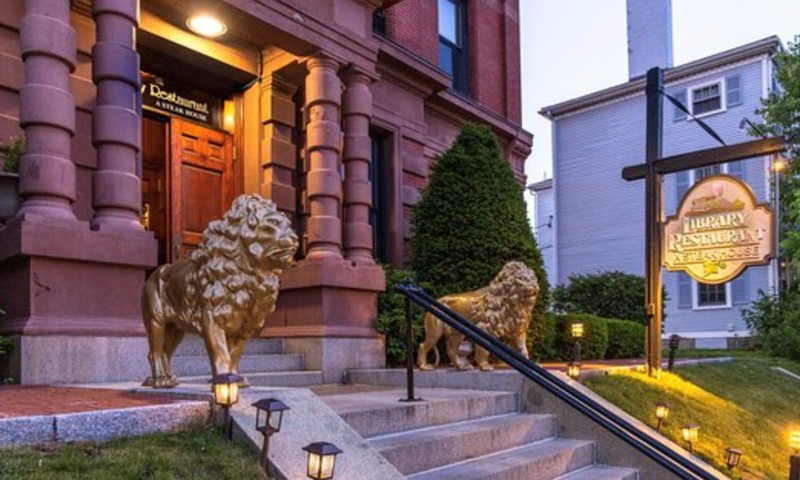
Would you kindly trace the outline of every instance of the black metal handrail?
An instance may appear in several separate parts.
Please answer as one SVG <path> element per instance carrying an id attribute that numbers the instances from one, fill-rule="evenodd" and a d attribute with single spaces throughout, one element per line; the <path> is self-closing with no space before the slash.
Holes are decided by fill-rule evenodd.
<path id="1" fill-rule="evenodd" d="M 524 376 L 583 414 L 616 436 L 681 478 L 688 479 L 721 479 L 662 443 L 651 437 L 629 422 L 539 365 L 533 362 L 492 335 L 481 329 L 448 308 L 411 281 L 407 279 L 394 287 L 397 291 L 459 332 L 479 346 L 485 349 Z M 413 382 L 409 387 L 409 398 L 413 398 Z M 408 356 L 413 358 L 413 351 L 409 350 Z M 406 318 L 411 318 L 408 310 Z M 408 301 L 405 308 L 410 309 Z"/>

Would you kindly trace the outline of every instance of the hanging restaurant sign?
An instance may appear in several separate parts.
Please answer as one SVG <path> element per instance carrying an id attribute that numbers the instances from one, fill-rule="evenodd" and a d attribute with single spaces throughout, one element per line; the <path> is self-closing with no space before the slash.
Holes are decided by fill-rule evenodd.
<path id="1" fill-rule="evenodd" d="M 223 103 L 221 99 L 199 91 L 174 85 L 163 78 L 146 72 L 141 72 L 141 92 L 143 105 L 162 111 L 168 114 L 172 114 L 215 127 L 219 127 L 219 119 Z"/>
<path id="2" fill-rule="evenodd" d="M 719 284 L 732 280 L 748 266 L 767 264 L 774 254 L 773 213 L 766 204 L 756 204 L 756 199 L 749 185 L 734 177 L 726 175 L 713 175 L 694 185 L 685 195 L 675 216 L 669 218 L 663 226 L 663 263 L 668 271 L 684 271 L 699 282 L 707 284 Z"/>

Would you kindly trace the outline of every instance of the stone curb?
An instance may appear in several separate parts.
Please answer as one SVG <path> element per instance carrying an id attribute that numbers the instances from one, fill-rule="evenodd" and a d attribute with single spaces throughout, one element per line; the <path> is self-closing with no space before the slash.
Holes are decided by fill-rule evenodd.
<path id="1" fill-rule="evenodd" d="M 187 401 L 172 404 L 54 415 L 22 417 L 0 419 L 0 448 L 40 444 L 51 442 L 82 442 L 105 441 L 123 437 L 137 436 L 157 432 L 174 431 L 209 422 L 209 403 L 202 401 Z"/>
<path id="2" fill-rule="evenodd" d="M 705 364 L 722 363 L 729 363 L 733 361 L 733 357 L 727 356 L 725 357 L 718 357 L 687 359 L 677 359 L 674 364 L 675 368 Z M 580 377 L 582 379 L 593 377 L 606 375 L 612 372 L 629 370 L 630 371 L 636 370 L 642 368 L 642 365 L 627 365 L 623 366 L 610 366 L 607 368 L 601 368 L 590 370 L 582 371 Z M 663 371 L 667 371 L 666 368 L 667 362 L 663 362 Z"/>

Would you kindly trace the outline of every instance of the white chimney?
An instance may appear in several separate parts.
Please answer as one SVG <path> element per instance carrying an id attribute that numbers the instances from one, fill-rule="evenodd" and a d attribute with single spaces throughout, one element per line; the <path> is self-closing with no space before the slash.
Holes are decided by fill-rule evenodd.
<path id="1" fill-rule="evenodd" d="M 650 68 L 658 66 L 664 68 L 673 67 L 671 0 L 626 0 L 627 8 L 627 30 L 629 78 L 637 77 L 645 74 Z"/>

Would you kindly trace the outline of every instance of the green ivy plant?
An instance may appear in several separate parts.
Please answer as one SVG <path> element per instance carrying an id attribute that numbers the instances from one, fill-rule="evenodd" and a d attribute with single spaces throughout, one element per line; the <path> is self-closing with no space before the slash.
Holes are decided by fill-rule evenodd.
<path id="1" fill-rule="evenodd" d="M 21 137 L 17 136 L 11 138 L 7 144 L 0 146 L 0 150 L 3 150 L 3 168 L 6 173 L 18 173 L 20 160 L 25 153 L 26 146 L 25 145 L 25 140 Z"/>

